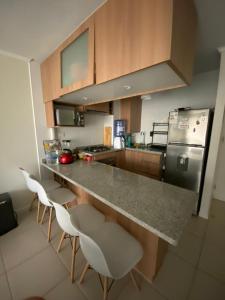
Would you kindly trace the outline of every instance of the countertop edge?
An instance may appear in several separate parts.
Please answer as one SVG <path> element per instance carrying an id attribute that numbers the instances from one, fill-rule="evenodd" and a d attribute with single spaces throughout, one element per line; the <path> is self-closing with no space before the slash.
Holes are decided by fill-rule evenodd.
<path id="1" fill-rule="evenodd" d="M 138 148 L 134 148 L 124 147 L 126 148 L 116 149 L 111 149 L 106 151 L 93 153 L 92 152 L 84 151 L 84 153 L 88 155 L 95 156 L 107 154 L 116 152 L 125 151 L 123 150 L 134 151 L 143 153 L 147 153 L 161 155 L 166 151 L 158 151 L 143 149 Z"/>
<path id="2" fill-rule="evenodd" d="M 166 241 L 170 244 L 177 247 L 178 241 L 172 239 L 156 229 L 150 226 L 131 215 L 122 209 L 119 208 L 100 196 L 95 193 L 84 186 L 83 185 L 76 182 L 67 177 L 51 168 L 52 167 L 44 163 L 41 163 L 41 165 L 45 167 L 54 173 L 55 173 L 63 178 L 69 182 L 85 190 L 85 191 L 93 196 L 105 204 L 109 206 L 115 210 L 144 228 L 149 231 Z"/>
<path id="3" fill-rule="evenodd" d="M 132 148 L 126 147 L 125 150 L 132 151 L 140 152 L 145 153 L 150 153 L 154 154 L 161 155 L 165 152 L 163 151 L 158 151 L 143 149 L 136 148 Z"/>

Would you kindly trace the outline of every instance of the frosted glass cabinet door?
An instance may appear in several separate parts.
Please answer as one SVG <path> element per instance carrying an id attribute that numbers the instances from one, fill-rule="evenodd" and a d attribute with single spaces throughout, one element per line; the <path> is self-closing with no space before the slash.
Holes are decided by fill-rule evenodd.
<path id="1" fill-rule="evenodd" d="M 84 23 L 64 42 L 60 48 L 61 72 L 61 86 L 62 94 L 66 94 L 94 83 L 94 23 L 92 17 Z"/>
<path id="2" fill-rule="evenodd" d="M 61 71 L 62 87 L 68 86 L 81 80 L 85 80 L 87 78 L 88 72 L 88 31 L 86 31 L 83 33 L 73 42 L 66 48 L 62 51 L 61 56 Z"/>

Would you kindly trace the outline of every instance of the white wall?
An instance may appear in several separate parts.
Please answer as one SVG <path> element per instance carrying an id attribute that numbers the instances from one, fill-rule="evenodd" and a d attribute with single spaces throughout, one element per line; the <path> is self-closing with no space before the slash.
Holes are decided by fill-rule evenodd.
<path id="1" fill-rule="evenodd" d="M 43 145 L 43 140 L 52 138 L 52 132 L 54 132 L 54 129 L 47 128 L 46 124 L 45 109 L 43 99 L 41 79 L 40 68 L 40 64 L 32 60 L 29 64 L 30 81 L 32 93 L 33 112 L 34 112 L 33 119 L 34 117 L 34 125 L 36 141 L 36 145 L 38 154 L 39 168 L 39 172 L 42 178 L 47 178 L 52 177 L 52 173 L 45 168 L 40 165 L 41 161 L 45 156 Z"/>
<path id="2" fill-rule="evenodd" d="M 41 160 L 44 156 L 43 140 L 49 138 L 49 130 L 46 125 L 45 110 L 43 99 L 41 80 L 40 71 L 40 64 L 36 63 L 35 61 L 31 61 L 29 65 L 32 93 L 34 113 L 35 131 L 37 139 L 37 144 L 39 159 Z"/>
<path id="3" fill-rule="evenodd" d="M 152 95 L 152 100 L 143 100 L 142 106 L 141 130 L 146 132 L 146 143 L 152 142 L 150 137 L 149 133 L 152 129 L 152 122 L 168 122 L 168 117 L 169 111 L 181 107 L 188 107 L 197 108 L 214 107 L 216 99 L 218 80 L 218 71 L 210 71 L 212 72 L 203 73 L 196 76 L 194 78 L 191 86 L 163 92 L 158 93 Z"/>
<path id="4" fill-rule="evenodd" d="M 220 54 L 221 52 L 220 72 L 217 97 L 216 103 L 215 118 L 216 120 L 213 125 L 214 126 L 213 130 L 211 148 L 209 154 L 209 161 L 208 165 L 212 165 L 209 174 L 211 177 L 215 175 L 214 181 L 214 185 L 213 197 L 223 201 L 225 201 L 225 187 L 224 183 L 225 173 L 225 143 L 224 145 L 225 137 L 225 117 L 224 113 L 225 107 L 225 53 L 225 47 L 219 49 Z M 210 207 L 210 202 L 209 201 L 208 207 Z M 206 187 L 210 186 L 208 183 Z M 206 191 L 208 196 L 209 192 Z"/>
<path id="5" fill-rule="evenodd" d="M 219 148 L 223 124 L 225 105 L 225 84 L 224 86 L 225 78 L 225 47 L 218 50 L 221 55 L 219 76 L 217 93 L 213 124 L 210 144 L 207 164 L 205 176 L 204 186 L 202 198 L 202 202 L 199 215 L 204 218 L 208 218 L 209 213 L 213 195 L 213 191 L 215 180 L 215 175 L 217 171 L 216 169 L 216 165 L 220 164 L 218 157 Z M 223 156 L 223 160 L 225 159 Z"/>
<path id="6" fill-rule="evenodd" d="M 28 170 L 34 175 L 38 175 L 38 165 L 36 145 L 35 140 L 33 116 L 30 85 L 29 74 L 28 61 L 21 60 L 16 58 L 0 54 L 0 137 L 1 141 L 0 154 L 0 193 L 9 192 L 13 199 L 14 209 L 19 210 L 29 205 L 31 198 L 31 194 L 27 190 L 23 179 L 18 167 L 23 167 Z"/>
<path id="7" fill-rule="evenodd" d="M 225 119 L 224 117 L 223 122 L 222 134 L 221 136 L 219 150 L 218 154 L 216 167 L 215 182 L 215 187 L 214 192 L 213 194 L 214 198 L 224 201 L 225 201 L 225 186 L 224 182 L 225 176 Z"/>

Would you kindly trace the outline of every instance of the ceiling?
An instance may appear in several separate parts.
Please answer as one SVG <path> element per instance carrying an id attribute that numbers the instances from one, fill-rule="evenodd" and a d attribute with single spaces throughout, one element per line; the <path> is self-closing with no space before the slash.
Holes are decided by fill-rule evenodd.
<path id="1" fill-rule="evenodd" d="M 197 52 L 195 66 L 195 72 L 197 73 L 211 70 L 219 67 L 219 55 L 217 49 L 219 47 L 225 46 L 225 0 L 195 0 L 198 16 L 198 29 L 197 48 Z"/>
<path id="2" fill-rule="evenodd" d="M 34 59 L 41 62 L 45 58 L 93 11 L 106 0 L 10 0 L 0 0 L 0 50 L 6 51 L 12 53 L 25 57 Z M 216 49 L 221 46 L 225 46 L 225 0 L 195 0 L 199 18 L 199 28 L 197 44 L 197 52 L 195 66 L 195 72 L 199 73 L 217 68 L 219 65 L 219 55 Z"/>
<path id="3" fill-rule="evenodd" d="M 101 0 L 0 0 L 0 49 L 12 53 L 25 57 L 41 61 L 47 57 L 68 35 L 72 33 L 74 29 L 96 9 L 100 5 L 106 1 Z"/>

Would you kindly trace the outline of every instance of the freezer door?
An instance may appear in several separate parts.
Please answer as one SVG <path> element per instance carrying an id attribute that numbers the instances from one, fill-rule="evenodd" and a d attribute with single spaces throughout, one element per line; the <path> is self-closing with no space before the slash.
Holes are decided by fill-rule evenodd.
<path id="1" fill-rule="evenodd" d="M 166 162 L 165 181 L 172 184 L 188 189 L 199 192 L 200 188 L 201 181 L 203 168 L 203 164 L 205 152 L 204 148 L 191 147 L 175 145 L 170 145 L 167 147 Z"/>
<path id="2" fill-rule="evenodd" d="M 173 143 L 182 144 L 195 145 L 199 145 L 204 147 L 206 144 L 206 140 L 208 128 L 210 109 L 200 109 L 198 110 L 191 110 L 174 112 L 170 112 L 169 121 L 168 144 L 175 144 Z"/>

